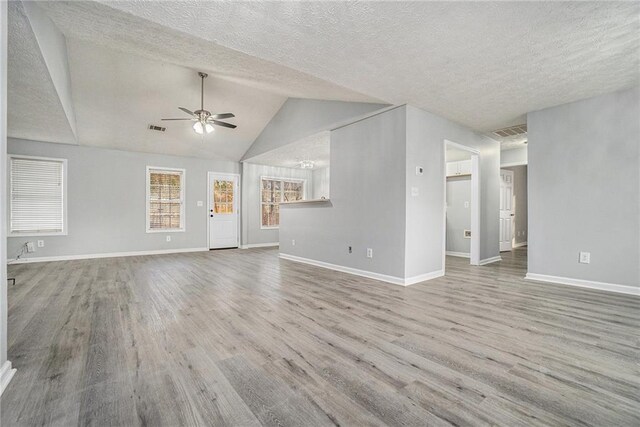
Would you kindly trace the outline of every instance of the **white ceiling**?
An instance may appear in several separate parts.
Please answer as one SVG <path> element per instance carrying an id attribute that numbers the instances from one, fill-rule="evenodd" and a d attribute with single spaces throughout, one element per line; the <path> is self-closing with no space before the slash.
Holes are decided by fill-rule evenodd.
<path id="1" fill-rule="evenodd" d="M 330 166 L 330 131 L 325 131 L 310 136 L 260 155 L 251 158 L 249 162 L 253 163 L 271 166 L 295 168 L 299 167 L 300 162 L 304 160 L 310 160 L 314 162 L 314 169 L 320 169 Z"/>
<path id="2" fill-rule="evenodd" d="M 394 104 L 408 103 L 456 121 L 479 131 L 487 131 L 524 122 L 524 113 L 639 84 L 640 2 L 262 2 L 198 1 L 158 2 L 136 1 L 109 3 L 112 7 L 235 50 L 297 70 Z"/>
<path id="3" fill-rule="evenodd" d="M 220 159 L 239 160 L 288 97 L 297 97 L 348 101 L 373 102 L 377 100 L 319 79 L 161 26 L 93 2 L 38 2 L 67 38 L 67 50 L 79 144 L 126 150 Z M 9 64 L 9 136 L 55 142 L 75 143 L 60 104 L 33 36 L 28 37 L 30 28 L 27 18 L 16 12 L 10 17 Z M 193 110 L 200 106 L 198 70 L 211 74 L 206 81 L 205 108 L 213 112 L 233 112 L 237 118 L 227 120 L 239 127 L 233 130 L 218 127 L 204 139 L 194 133 L 188 122 L 160 122 L 162 117 L 184 117 L 178 106 Z M 148 130 L 149 124 L 167 126 L 165 134 Z M 20 2 L 11 2 L 13 9 L 20 10 Z"/>
<path id="4" fill-rule="evenodd" d="M 193 111 L 200 108 L 200 79 L 194 70 L 117 51 L 74 39 L 67 39 L 73 95 L 78 127 L 78 138 L 81 144 L 143 152 L 160 152 L 166 154 L 238 160 L 282 105 L 286 97 L 211 76 L 205 80 L 205 108 L 214 113 L 233 112 L 237 117 L 223 120 L 238 125 L 236 129 L 216 127 L 214 132 L 203 138 L 193 132 L 191 121 L 161 121 L 161 118 L 188 118 L 186 114 L 179 110 L 178 105 Z M 149 123 L 166 127 L 165 133 L 148 130 Z"/>
<path id="5" fill-rule="evenodd" d="M 227 1 L 125 2 L 56 1 L 39 3 L 67 38 L 79 143 L 125 149 L 237 160 L 287 96 L 365 102 L 409 103 L 483 132 L 523 122 L 527 112 L 639 84 L 640 2 L 231 2 Z M 64 116 L 27 37 L 9 37 L 9 135 L 29 138 L 64 141 L 65 136 L 56 114 Z M 196 70 L 209 72 L 208 98 L 213 111 L 232 111 L 237 115 L 235 135 L 221 128 L 211 140 L 203 143 L 188 127 L 171 124 L 165 135 L 151 133 L 144 127 L 164 116 L 178 114 L 178 104 L 190 109 L 198 103 Z M 10 32 L 20 35 L 23 29 L 10 18 Z"/>

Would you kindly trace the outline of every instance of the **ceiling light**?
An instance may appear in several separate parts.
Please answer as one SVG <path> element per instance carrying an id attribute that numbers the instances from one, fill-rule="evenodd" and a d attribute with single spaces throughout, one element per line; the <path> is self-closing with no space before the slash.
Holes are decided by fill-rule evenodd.
<path id="1" fill-rule="evenodd" d="M 198 121 L 194 123 L 193 127 L 194 131 L 198 134 L 202 134 L 204 133 L 204 129 L 202 123 L 199 121 Z"/>
<path id="2" fill-rule="evenodd" d="M 206 123 L 204 128 L 207 133 L 210 133 L 214 131 L 214 127 L 211 124 L 207 123 Z"/>
<path id="3" fill-rule="evenodd" d="M 314 162 L 309 160 L 304 160 L 300 162 L 300 168 L 305 169 L 312 169 L 314 166 Z"/>

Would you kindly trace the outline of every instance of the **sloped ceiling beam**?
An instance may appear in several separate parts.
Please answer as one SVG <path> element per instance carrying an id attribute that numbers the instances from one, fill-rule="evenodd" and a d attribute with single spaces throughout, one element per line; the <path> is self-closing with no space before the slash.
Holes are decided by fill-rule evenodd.
<path id="1" fill-rule="evenodd" d="M 71 81 L 67 51 L 66 39 L 62 33 L 55 25 L 51 19 L 33 2 L 25 0 L 22 4 L 32 30 L 49 73 L 51 79 L 72 132 L 77 142 L 76 114 L 74 110 L 71 92 Z"/>

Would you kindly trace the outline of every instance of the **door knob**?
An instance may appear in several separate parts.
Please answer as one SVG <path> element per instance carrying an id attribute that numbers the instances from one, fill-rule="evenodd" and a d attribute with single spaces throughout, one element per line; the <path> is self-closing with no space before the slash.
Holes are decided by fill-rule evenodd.
<path id="1" fill-rule="evenodd" d="M 515 216 L 515 214 L 513 213 L 511 214 L 509 215 L 511 216 Z"/>
<path id="2" fill-rule="evenodd" d="M 210 217 L 214 217 L 213 213 L 212 215 L 211 213 Z"/>

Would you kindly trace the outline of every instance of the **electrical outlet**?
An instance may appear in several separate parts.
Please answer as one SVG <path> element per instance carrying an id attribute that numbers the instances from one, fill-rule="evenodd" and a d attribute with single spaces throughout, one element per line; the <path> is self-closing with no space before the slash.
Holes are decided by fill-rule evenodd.
<path id="1" fill-rule="evenodd" d="M 171 237 L 172 236 L 168 235 L 166 237 L 166 242 L 171 242 Z"/>
<path id="2" fill-rule="evenodd" d="M 471 230 L 464 230 L 463 233 L 463 237 L 466 238 L 470 239 L 471 237 Z"/>
<path id="3" fill-rule="evenodd" d="M 352 252 L 352 247 L 350 246 L 348 246 L 348 253 L 351 254 Z"/>
<path id="4" fill-rule="evenodd" d="M 31 253 L 35 252 L 35 249 L 34 242 L 28 242 L 27 241 L 26 246 L 27 253 Z"/>
<path id="5" fill-rule="evenodd" d="M 579 255 L 579 263 L 588 264 L 590 263 L 590 252 L 580 252 Z"/>
<path id="6" fill-rule="evenodd" d="M 373 258 L 373 250 L 371 248 L 367 248 L 366 254 L 367 258 Z"/>
<path id="7" fill-rule="evenodd" d="M 37 247 L 39 248 L 43 248 L 45 245 L 44 240 L 37 240 Z"/>
<path id="8" fill-rule="evenodd" d="M 295 246 L 296 244 L 296 243 L 295 239 L 292 239 L 292 246 Z"/>

